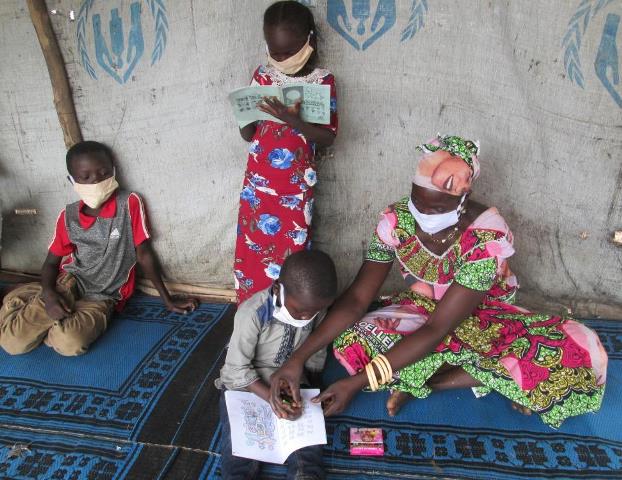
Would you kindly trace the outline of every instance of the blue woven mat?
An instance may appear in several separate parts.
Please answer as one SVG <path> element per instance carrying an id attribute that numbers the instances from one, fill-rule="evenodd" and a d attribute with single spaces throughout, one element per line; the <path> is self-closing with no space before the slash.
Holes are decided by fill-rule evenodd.
<path id="1" fill-rule="evenodd" d="M 360 393 L 343 415 L 327 420 L 328 445 L 325 449 L 325 464 L 331 479 L 385 479 L 406 478 L 497 479 L 574 478 L 591 479 L 622 478 L 622 322 L 598 320 L 585 322 L 598 331 L 609 354 L 608 384 L 601 412 L 568 419 L 559 430 L 550 429 L 536 416 L 523 416 L 512 409 L 509 401 L 495 393 L 477 400 L 469 389 L 435 393 L 426 399 L 410 401 L 395 418 L 388 417 L 384 406 L 388 395 L 381 393 Z M 348 454 L 349 430 L 351 426 L 383 428 L 385 438 L 385 456 L 372 458 L 352 457 Z M 328 383 L 345 375 L 345 370 L 331 357 L 325 376 Z M 218 459 L 209 458 L 200 478 L 219 478 Z M 284 479 L 285 467 L 269 466 L 263 469 L 263 479 Z M 214 448 L 219 449 L 219 430 L 214 441 Z"/>
<path id="2" fill-rule="evenodd" d="M 212 436 L 218 425 L 217 393 L 212 386 L 218 372 L 232 328 L 233 306 L 225 304 L 202 304 L 193 314 L 181 315 L 168 312 L 159 299 L 137 294 L 121 314 L 115 316 L 108 331 L 94 344 L 87 354 L 79 357 L 62 357 L 44 345 L 25 355 L 11 356 L 0 350 L 0 477 L 16 479 L 154 479 L 174 471 L 196 472 L 196 478 L 207 458 Z"/>
<path id="3" fill-rule="evenodd" d="M 0 478 L 23 479 L 89 480 L 198 478 L 219 479 L 220 427 L 217 406 L 218 393 L 213 387 L 231 330 L 233 309 L 225 305 L 205 305 L 189 316 L 169 314 L 158 299 L 137 295 L 86 356 L 63 359 L 45 346 L 19 358 L 0 353 Z M 601 412 L 571 419 L 558 430 L 549 429 L 536 417 L 525 417 L 512 410 L 508 401 L 495 394 L 476 400 L 469 390 L 443 392 L 409 403 L 395 419 L 385 415 L 386 394 L 359 394 L 345 414 L 327 421 L 328 444 L 325 450 L 325 463 L 330 479 L 452 478 L 457 479 L 580 478 L 591 479 L 622 478 L 622 323 L 599 321 L 586 322 L 598 331 L 610 357 L 608 386 Z M 377 426 L 384 430 L 386 455 L 379 458 L 352 457 L 347 453 L 350 426 Z M 331 356 L 325 375 L 327 383 L 346 374 Z M 266 466 L 261 478 L 284 479 L 284 466 Z"/>

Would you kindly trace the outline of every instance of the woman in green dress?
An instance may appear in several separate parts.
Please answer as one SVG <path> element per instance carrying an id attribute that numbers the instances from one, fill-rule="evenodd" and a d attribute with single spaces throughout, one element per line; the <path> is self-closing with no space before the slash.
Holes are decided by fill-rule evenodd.
<path id="1" fill-rule="evenodd" d="M 280 401 L 283 388 L 299 399 L 299 380 L 304 362 L 311 354 L 333 342 L 335 355 L 351 376 L 337 381 L 320 394 L 316 400 L 324 402 L 326 415 L 338 413 L 347 406 L 356 392 L 367 386 L 393 391 L 387 403 L 388 414 L 395 415 L 402 404 L 413 397 L 424 398 L 434 390 L 471 387 L 478 397 L 494 390 L 510 399 L 524 413 L 537 412 L 545 423 L 557 428 L 568 417 L 599 410 L 605 388 L 607 356 L 595 332 L 575 320 L 531 312 L 513 304 L 518 284 L 506 261 L 514 253 L 512 233 L 497 209 L 485 207 L 469 199 L 472 184 L 479 174 L 478 144 L 456 136 L 440 136 L 418 147 L 423 153 L 417 163 L 411 194 L 392 205 L 382 213 L 365 260 L 354 282 L 335 304 L 322 324 L 272 377 L 271 405 L 282 417 L 289 417 L 288 406 Z M 397 259 L 408 289 L 392 297 L 381 299 L 380 308 L 367 312 Z"/>

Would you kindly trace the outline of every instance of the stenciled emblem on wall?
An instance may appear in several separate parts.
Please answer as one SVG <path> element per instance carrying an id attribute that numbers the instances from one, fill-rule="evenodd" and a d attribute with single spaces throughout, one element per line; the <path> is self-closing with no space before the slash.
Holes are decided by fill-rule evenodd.
<path id="1" fill-rule="evenodd" d="M 144 27 L 153 28 L 153 44 L 150 64 L 153 65 L 161 59 L 166 47 L 169 28 L 166 9 L 164 0 L 136 0 L 131 2 L 84 0 L 80 8 L 76 19 L 77 29 L 76 33 L 78 52 L 82 65 L 93 80 L 98 78 L 95 64 L 120 84 L 126 83 L 143 57 L 145 49 Z M 94 56 L 96 64 L 91 60 Z M 129 8 L 125 7 L 129 2 Z"/>
<path id="2" fill-rule="evenodd" d="M 353 47 L 358 50 L 365 50 L 396 25 L 397 19 L 397 11 L 396 0 L 327 0 L 327 20 L 333 29 L 338 33 Z M 401 33 L 401 41 L 411 40 L 423 27 L 428 8 L 427 0 L 412 0 L 410 7 L 410 12 L 408 20 Z"/>
<path id="3" fill-rule="evenodd" d="M 622 84 L 620 84 L 620 51 L 618 47 L 618 40 L 620 36 L 620 30 L 621 16 L 606 8 L 615 3 L 622 7 L 622 0 L 582 0 L 569 22 L 567 31 L 562 41 L 564 56 L 564 65 L 568 78 L 580 87 L 585 89 L 585 79 L 581 62 L 581 53 L 582 39 L 596 16 L 607 13 L 605 19 L 593 65 L 596 76 L 619 107 L 622 108 Z M 622 47 L 622 38 L 620 38 L 620 47 Z M 618 10 L 622 13 L 622 9 Z"/>

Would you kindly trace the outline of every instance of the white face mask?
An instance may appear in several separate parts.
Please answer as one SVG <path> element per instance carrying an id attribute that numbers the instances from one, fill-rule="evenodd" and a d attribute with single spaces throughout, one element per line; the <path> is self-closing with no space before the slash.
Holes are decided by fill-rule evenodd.
<path id="1" fill-rule="evenodd" d="M 462 209 L 462 205 L 466 196 L 464 194 L 457 209 L 441 214 L 425 214 L 419 211 L 410 198 L 408 204 L 409 210 L 415 219 L 420 228 L 426 233 L 433 235 L 441 231 L 458 223 Z"/>
<path id="2" fill-rule="evenodd" d="M 70 175 L 69 177 L 73 184 L 74 190 L 84 202 L 87 205 L 91 208 L 96 209 L 100 207 L 112 194 L 119 186 L 118 182 L 116 180 L 114 170 L 113 175 L 110 177 L 100 182 L 93 184 L 83 184 L 77 183 Z"/>
<path id="3" fill-rule="evenodd" d="M 274 308 L 273 317 L 282 322 L 299 328 L 303 327 L 307 325 L 314 320 L 317 315 L 317 313 L 307 320 L 303 320 L 297 319 L 292 316 L 287 309 L 285 305 L 285 289 L 283 284 L 279 284 L 279 298 L 281 307 L 277 306 L 277 299 L 276 295 L 273 295 L 273 302 Z"/>
<path id="4" fill-rule="evenodd" d="M 286 75 L 292 75 L 298 72 L 306 65 L 314 50 L 310 45 L 310 34 L 306 43 L 297 53 L 280 62 L 273 59 L 270 55 L 267 45 L 266 48 L 268 59 L 268 63 Z"/>

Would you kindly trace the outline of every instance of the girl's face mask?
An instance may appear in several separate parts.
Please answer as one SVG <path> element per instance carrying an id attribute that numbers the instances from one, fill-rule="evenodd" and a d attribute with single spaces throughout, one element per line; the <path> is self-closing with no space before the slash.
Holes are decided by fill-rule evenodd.
<path id="1" fill-rule="evenodd" d="M 306 43 L 297 53 L 280 62 L 271 57 L 268 48 L 266 44 L 266 50 L 268 58 L 268 63 L 286 75 L 292 75 L 300 71 L 306 65 L 314 50 L 310 45 L 311 34 L 309 36 Z"/>
<path id="2" fill-rule="evenodd" d="M 99 208 L 105 201 L 109 199 L 112 194 L 119 186 L 118 182 L 116 181 L 114 169 L 112 176 L 94 184 L 85 184 L 77 183 L 70 175 L 69 178 L 73 185 L 74 190 L 86 205 L 94 209 Z"/>
<path id="3" fill-rule="evenodd" d="M 432 235 L 441 231 L 458 223 L 462 209 L 462 205 L 467 195 L 463 195 L 459 205 L 455 210 L 440 214 L 425 214 L 419 211 L 410 198 L 408 204 L 409 210 L 415 219 L 420 228 L 426 233 Z"/>

